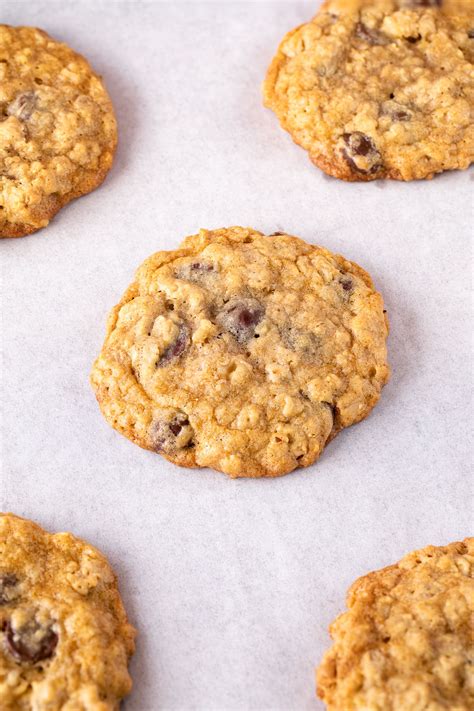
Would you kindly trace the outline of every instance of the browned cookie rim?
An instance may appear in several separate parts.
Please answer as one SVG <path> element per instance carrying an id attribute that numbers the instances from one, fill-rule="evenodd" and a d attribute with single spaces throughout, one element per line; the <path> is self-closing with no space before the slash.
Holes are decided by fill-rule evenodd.
<path id="1" fill-rule="evenodd" d="M 85 64 L 91 76 L 99 80 L 103 91 L 104 99 L 108 110 L 114 119 L 115 127 L 113 138 L 104 148 L 100 157 L 100 165 L 97 170 L 83 169 L 84 174 L 82 180 L 70 191 L 62 195 L 54 194 L 45 196 L 43 201 L 39 205 L 36 212 L 40 221 L 47 220 L 47 224 L 38 226 L 32 224 L 7 221 L 0 222 L 0 238 L 17 238 L 27 236 L 45 228 L 61 209 L 72 201 L 93 191 L 101 185 L 112 168 L 118 143 L 117 121 L 112 101 L 101 75 L 94 70 L 86 57 L 73 49 L 66 43 L 56 39 L 40 28 L 31 26 L 0 24 L 1 27 L 16 31 L 24 29 L 37 31 L 53 43 L 64 46 L 71 53 L 71 57 L 79 60 Z"/>

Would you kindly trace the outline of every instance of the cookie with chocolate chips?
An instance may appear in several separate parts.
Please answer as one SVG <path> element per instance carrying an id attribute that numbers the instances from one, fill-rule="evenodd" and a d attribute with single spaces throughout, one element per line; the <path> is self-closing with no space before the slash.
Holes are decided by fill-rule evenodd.
<path id="1" fill-rule="evenodd" d="M 101 79 L 91 68 L 87 61 L 64 44 L 53 39 L 41 30 L 29 27 L 13 27 L 0 24 L 0 237 L 21 237 L 46 226 L 59 209 L 75 198 L 91 191 L 100 185 L 111 167 L 117 141 L 116 123 L 111 102 Z"/>
<path id="2" fill-rule="evenodd" d="M 431 546 L 409 553 L 396 564 L 368 574 L 356 581 L 349 590 L 347 597 L 348 610 L 339 616 L 329 628 L 334 645 L 325 655 L 317 673 L 318 694 L 326 704 L 327 711 L 453 711 L 471 711 L 474 707 L 474 687 L 472 683 L 474 598 L 474 537 L 439 547 Z"/>
<path id="3" fill-rule="evenodd" d="M 127 668 L 128 660 L 134 650 L 134 630 L 128 622 L 117 588 L 116 578 L 107 561 L 95 548 L 68 533 L 49 534 L 34 523 L 10 514 L 0 514 L 0 708 L 21 711 L 55 709 L 86 709 L 90 711 L 116 711 L 122 698 L 130 691 L 131 683 Z"/>
<path id="4" fill-rule="evenodd" d="M 367 181 L 383 178 L 406 180 L 432 178 L 436 173 L 453 169 L 466 169 L 474 158 L 474 1 L 470 0 L 326 0 L 313 20 L 288 33 L 281 43 L 268 71 L 264 86 L 264 104 L 275 112 L 281 124 L 308 153 L 312 161 L 328 174 L 349 181 Z"/>
<path id="5" fill-rule="evenodd" d="M 365 418 L 377 402 L 389 374 L 386 357 L 387 324 L 381 296 L 375 290 L 368 274 L 355 264 L 324 249 L 283 233 L 267 236 L 248 228 L 237 227 L 208 231 L 186 238 L 178 250 L 154 254 L 139 268 L 135 280 L 109 317 L 106 339 L 90 376 L 103 416 L 116 429 L 137 444 L 185 467 L 211 467 L 234 477 L 277 476 L 314 463 L 327 443 L 342 429 Z"/>

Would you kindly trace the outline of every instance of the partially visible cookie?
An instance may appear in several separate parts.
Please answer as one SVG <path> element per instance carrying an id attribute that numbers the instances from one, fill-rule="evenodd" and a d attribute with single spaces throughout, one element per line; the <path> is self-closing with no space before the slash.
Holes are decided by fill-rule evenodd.
<path id="1" fill-rule="evenodd" d="M 381 178 L 404 180 L 428 178 L 441 171 L 467 168 L 474 159 L 474 0 L 326 0 L 313 20 L 289 32 L 283 40 L 269 69 L 264 85 L 265 104 L 275 112 L 281 124 L 308 153 L 312 161 L 328 174 L 349 181 L 368 181 Z"/>
<path id="2" fill-rule="evenodd" d="M 41 30 L 29 27 L 13 27 L 0 24 L 0 237 L 21 237 L 46 226 L 59 209 L 73 199 L 95 189 L 104 179 L 112 164 L 117 141 L 117 129 L 112 105 L 101 78 L 93 71 L 87 61 L 64 44 L 53 39 Z"/>
<path id="3" fill-rule="evenodd" d="M 117 711 L 122 697 L 130 691 L 131 683 L 127 668 L 128 660 L 134 649 L 134 630 L 128 622 L 117 588 L 116 578 L 107 561 L 95 548 L 68 533 L 49 534 L 32 522 L 10 514 L 0 514 L 0 709 L 18 711 Z"/>
<path id="4" fill-rule="evenodd" d="M 338 431 L 366 417 L 378 400 L 389 373 L 386 358 L 387 324 L 382 300 L 368 274 L 357 265 L 324 249 L 283 233 L 267 236 L 248 228 L 236 227 L 201 232 L 186 239 L 176 251 L 157 252 L 140 267 L 134 282 L 109 317 L 105 342 L 90 377 L 103 414 L 113 427 L 140 446 L 159 453 L 181 466 L 211 467 L 234 477 L 278 476 L 314 462 Z"/>
<path id="5" fill-rule="evenodd" d="M 349 590 L 347 600 L 348 611 L 339 616 L 329 629 L 334 645 L 325 655 L 317 674 L 318 694 L 325 702 L 329 711 L 471 711 L 474 707 L 474 639 L 474 537 L 440 547 L 429 546 L 409 554 L 396 564 L 369 574 L 357 580 Z"/>

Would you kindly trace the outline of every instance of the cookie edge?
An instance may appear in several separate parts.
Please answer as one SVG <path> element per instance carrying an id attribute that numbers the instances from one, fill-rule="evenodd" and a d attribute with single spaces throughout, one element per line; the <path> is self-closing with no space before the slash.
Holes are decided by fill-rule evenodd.
<path id="1" fill-rule="evenodd" d="M 454 552 L 459 553 L 459 547 L 465 547 L 463 553 L 467 552 L 470 543 L 474 546 L 474 536 L 468 536 L 463 539 L 441 546 L 430 545 L 416 549 L 406 554 L 395 563 L 365 574 L 359 577 L 349 586 L 345 597 L 346 609 L 334 618 L 328 628 L 330 640 L 334 643 L 324 653 L 319 664 L 315 669 L 316 691 L 316 696 L 327 704 L 328 711 L 342 711 L 338 706 L 334 706 L 325 698 L 327 689 L 336 687 L 337 683 L 334 671 L 336 661 L 335 638 L 332 633 L 338 621 L 351 614 L 351 609 L 359 594 L 371 592 L 375 586 L 380 586 L 381 579 L 386 575 L 400 571 L 400 577 L 405 569 L 400 565 L 406 561 L 435 552 L 443 554 Z M 350 711 L 350 709 L 344 709 L 344 711 Z"/>
<path id="2" fill-rule="evenodd" d="M 40 28 L 33 26 L 13 25 L 3 24 L 2 26 L 17 30 L 25 28 L 37 31 L 47 39 L 57 44 L 66 46 L 74 57 L 85 63 L 91 75 L 99 81 L 104 93 L 104 98 L 108 105 L 108 109 L 114 120 L 115 129 L 113 141 L 101 155 L 101 163 L 104 159 L 105 165 L 96 171 L 85 169 L 86 177 L 77 187 L 56 200 L 52 200 L 50 196 L 46 196 L 38 208 L 38 216 L 41 221 L 47 220 L 45 225 L 36 226 L 25 223 L 17 223 L 7 222 L 2 228 L 0 224 L 0 239 L 13 239 L 27 236 L 45 228 L 61 209 L 65 207 L 68 203 L 93 191 L 101 185 L 112 168 L 118 143 L 118 134 L 117 119 L 111 98 L 102 77 L 92 67 L 87 58 L 73 49 L 67 44 L 56 39 Z"/>

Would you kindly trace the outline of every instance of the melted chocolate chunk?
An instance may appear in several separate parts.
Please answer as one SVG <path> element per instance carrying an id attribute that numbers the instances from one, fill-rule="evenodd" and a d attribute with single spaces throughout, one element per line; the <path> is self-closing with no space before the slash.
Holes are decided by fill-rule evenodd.
<path id="1" fill-rule="evenodd" d="M 7 109 L 7 113 L 11 116 L 15 116 L 22 121 L 27 121 L 31 116 L 35 108 L 37 99 L 36 95 L 34 91 L 28 91 L 20 94 L 11 102 Z"/>
<path id="2" fill-rule="evenodd" d="M 399 122 L 408 121 L 411 119 L 411 114 L 404 110 L 397 110 L 399 111 L 395 111 L 390 114 L 393 121 Z"/>
<path id="3" fill-rule="evenodd" d="M 195 262 L 190 265 L 190 267 L 191 271 L 196 272 L 196 271 L 205 272 L 209 272 L 213 271 L 213 266 L 212 264 L 208 264 L 201 262 Z"/>
<path id="4" fill-rule="evenodd" d="M 292 326 L 284 326 L 280 331 L 280 335 L 284 345 L 296 353 L 299 353 L 301 357 L 310 362 L 314 362 L 315 360 L 320 358 L 321 352 L 321 338 L 309 331 L 304 331 Z"/>
<path id="5" fill-rule="evenodd" d="M 442 0 L 404 0 L 404 7 L 417 8 L 441 7 L 442 3 Z"/>
<path id="6" fill-rule="evenodd" d="M 0 575 L 0 606 L 8 604 L 14 600 L 19 596 L 19 592 L 17 588 L 18 582 L 17 576 L 12 573 L 5 573 Z"/>
<path id="7" fill-rule="evenodd" d="M 157 367 L 162 367 L 167 365 L 172 361 L 180 357 L 186 349 L 188 344 L 189 336 L 188 328 L 183 324 L 181 324 L 176 338 L 165 350 L 157 362 Z"/>
<path id="8" fill-rule="evenodd" d="M 347 133 L 343 135 L 344 140 L 346 144 L 350 149 L 352 154 L 358 156 L 366 156 L 375 150 L 375 145 L 371 138 L 360 132 L 355 132 L 351 134 Z"/>
<path id="9" fill-rule="evenodd" d="M 356 38 L 360 39 L 368 44 L 381 46 L 390 43 L 389 38 L 381 32 L 377 30 L 367 27 L 363 22 L 358 22 L 355 28 L 355 34 Z"/>
<path id="10" fill-rule="evenodd" d="M 187 417 L 177 416 L 169 425 L 170 430 L 174 436 L 178 436 L 181 431 L 182 431 L 183 427 L 189 425 L 189 421 Z"/>
<path id="11" fill-rule="evenodd" d="M 372 138 L 358 131 L 351 133 L 344 133 L 342 137 L 347 148 L 342 151 L 347 162 L 356 170 L 361 173 L 373 173 L 381 167 L 381 156 Z M 367 167 L 360 167 L 355 160 L 359 157 L 367 158 Z"/>
<path id="12" fill-rule="evenodd" d="M 199 260 L 196 260 L 196 261 L 183 265 L 179 267 L 176 274 L 177 278 L 197 283 L 206 282 L 213 273 L 217 271 L 213 263 Z"/>
<path id="13" fill-rule="evenodd" d="M 35 621 L 30 622 L 20 629 L 14 629 L 10 621 L 6 621 L 3 628 L 8 649 L 11 655 L 19 662 L 31 664 L 35 664 L 40 661 L 51 658 L 55 651 L 58 641 L 58 637 L 57 633 L 53 631 L 51 625 L 46 626 L 42 626 Z"/>
<path id="14" fill-rule="evenodd" d="M 157 452 L 170 453 L 183 448 L 192 446 L 193 431 L 190 425 L 188 417 L 183 413 L 177 413 L 175 417 L 170 421 L 160 420 L 155 421 L 150 430 L 150 438 L 153 449 Z M 178 445 L 177 438 L 181 435 L 181 440 Z"/>
<path id="15" fill-rule="evenodd" d="M 348 278 L 342 278 L 338 281 L 341 285 L 343 290 L 348 293 L 352 291 L 354 286 L 353 283 L 352 279 Z"/>
<path id="16" fill-rule="evenodd" d="M 255 329 L 262 319 L 264 314 L 264 307 L 255 299 L 249 298 L 231 300 L 219 315 L 218 320 L 223 327 L 234 336 L 239 343 L 245 343 L 254 336 Z"/>
<path id="17" fill-rule="evenodd" d="M 391 120 L 395 122 L 411 121 L 413 114 L 406 106 L 395 101 L 385 101 L 381 106 L 381 115 L 390 117 Z"/>

